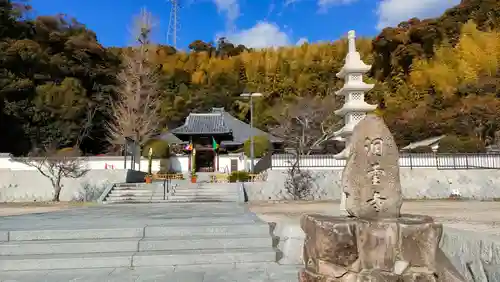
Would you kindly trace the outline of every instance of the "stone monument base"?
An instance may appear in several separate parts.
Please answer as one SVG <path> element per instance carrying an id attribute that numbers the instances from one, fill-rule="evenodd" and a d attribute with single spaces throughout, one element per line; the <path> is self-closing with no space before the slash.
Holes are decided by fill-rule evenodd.
<path id="1" fill-rule="evenodd" d="M 304 282 L 371 282 L 400 281 L 445 282 L 452 281 L 456 282 L 465 281 L 461 274 L 455 269 L 438 246 L 442 233 L 442 225 L 434 222 L 432 217 L 416 215 L 403 215 L 397 218 L 367 219 L 318 215 L 304 215 L 301 220 L 301 227 L 305 233 L 305 240 L 303 252 L 305 267 L 299 274 L 299 281 Z"/>

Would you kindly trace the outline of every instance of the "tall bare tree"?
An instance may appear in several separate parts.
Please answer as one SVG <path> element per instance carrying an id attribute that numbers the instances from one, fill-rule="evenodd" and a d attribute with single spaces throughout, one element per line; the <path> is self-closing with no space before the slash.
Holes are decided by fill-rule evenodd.
<path id="1" fill-rule="evenodd" d="M 81 156 L 80 145 L 84 139 L 88 137 L 93 125 L 93 120 L 97 107 L 88 108 L 87 117 L 81 128 L 73 147 L 67 148 L 61 148 L 62 144 L 58 141 L 49 142 L 45 145 L 41 147 L 36 147 L 29 153 L 27 157 L 23 157 L 15 158 L 14 160 L 34 168 L 42 175 L 50 180 L 53 188 L 53 196 L 52 201 L 60 202 L 60 194 L 63 187 L 62 180 L 65 178 L 79 178 L 85 175 L 89 170 L 86 165 L 86 158 Z"/>
<path id="2" fill-rule="evenodd" d="M 151 35 L 154 25 L 154 19 L 151 13 L 144 9 L 142 9 L 139 15 L 134 18 L 134 24 L 132 32 L 136 45 L 130 50 L 126 50 L 123 54 L 123 68 L 117 77 L 119 85 L 116 99 L 111 102 L 111 119 L 108 123 L 108 135 L 110 143 L 116 145 L 124 145 L 126 138 L 133 140 L 135 144 L 141 146 L 146 142 L 157 132 L 160 122 L 158 114 L 160 106 L 160 93 L 158 85 L 159 75 L 159 69 L 152 63 L 151 58 L 156 48 L 151 42 Z"/>
<path id="3" fill-rule="evenodd" d="M 305 96 L 291 103 L 285 104 L 283 110 L 275 119 L 278 125 L 271 130 L 272 134 L 283 139 L 287 153 L 294 157 L 290 160 L 290 166 L 285 184 L 285 189 L 295 200 L 300 199 L 304 199 L 311 195 L 314 177 L 308 170 L 302 170 L 300 164 L 301 156 L 310 155 L 315 149 L 319 149 L 325 142 L 333 138 L 334 132 L 339 126 L 340 119 L 334 116 L 333 112 L 335 108 L 335 99 L 331 96 L 327 96 L 323 98 L 316 96 Z"/>
<path id="4" fill-rule="evenodd" d="M 328 96 L 323 98 L 315 96 L 304 96 L 290 103 L 284 103 L 282 110 L 275 118 L 278 125 L 271 129 L 271 132 L 285 141 L 285 146 L 289 151 L 296 155 L 309 155 L 313 150 L 318 148 L 325 142 L 333 138 L 333 134 L 340 124 L 340 119 L 332 113 L 336 109 L 334 97 Z"/>

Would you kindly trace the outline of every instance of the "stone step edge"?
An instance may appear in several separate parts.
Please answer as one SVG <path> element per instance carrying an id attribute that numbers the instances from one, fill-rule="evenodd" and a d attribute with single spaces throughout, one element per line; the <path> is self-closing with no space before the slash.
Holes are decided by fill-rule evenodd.
<path id="1" fill-rule="evenodd" d="M 218 249 L 214 250 L 210 249 L 195 250 L 165 251 L 131 252 L 103 253 L 58 254 L 48 255 L 25 255 L 4 257 L 0 257 L 0 271 L 12 271 L 65 269 L 82 268 L 130 267 L 153 266 L 170 266 L 199 264 L 252 262 L 276 262 L 277 255 L 275 251 L 269 248 L 248 248 L 246 249 L 232 249 L 231 252 L 225 252 Z"/>
<path id="2" fill-rule="evenodd" d="M 110 199 L 112 200 L 105 200 L 104 203 L 113 204 L 119 204 L 123 203 L 124 204 L 145 203 L 186 203 L 195 202 L 206 203 L 227 202 L 235 202 L 235 200 L 228 200 L 206 199 L 165 199 L 167 200 L 159 199 L 126 199 L 116 200 Z"/>
<path id="3" fill-rule="evenodd" d="M 119 204 L 119 205 L 132 204 L 188 204 L 199 204 L 222 203 L 232 203 L 239 202 L 235 200 L 237 199 L 231 200 L 208 200 L 200 199 L 202 200 L 171 199 L 160 199 L 132 200 L 134 199 L 128 200 L 115 200 L 107 201 L 107 199 L 100 204 L 110 205 Z"/>
<path id="4" fill-rule="evenodd" d="M 139 254 L 158 251 L 168 251 L 172 252 L 179 251 L 191 251 L 195 252 L 209 245 L 211 249 L 223 252 L 230 252 L 245 249 L 261 248 L 271 250 L 273 250 L 271 237 L 263 238 L 258 238 L 254 237 L 237 239 L 233 238 L 229 241 L 226 239 L 176 240 L 144 240 L 140 239 L 134 240 L 118 240 L 114 241 L 92 240 L 67 240 L 68 242 L 55 241 L 48 243 L 39 241 L 35 244 L 0 244 L 0 260 L 14 257 L 36 255 L 44 256 L 59 255 L 73 255 L 77 256 L 81 254 L 102 253 L 100 254 L 123 252 L 135 252 Z"/>
<path id="5" fill-rule="evenodd" d="M 0 268 L 2 261 L 10 260 L 29 259 L 38 259 L 61 258 L 92 258 L 134 256 L 144 256 L 167 255 L 169 256 L 182 255 L 216 254 L 247 253 L 275 253 L 275 250 L 271 247 L 266 247 L 262 248 L 248 248 L 228 249 L 229 252 L 219 248 L 213 249 L 208 248 L 189 250 L 174 250 L 152 251 L 142 251 L 140 252 L 134 251 L 99 253 L 81 253 L 59 254 L 42 254 L 22 255 L 0 256 Z"/>
<path id="6" fill-rule="evenodd" d="M 211 235 L 205 234 L 207 235 L 174 236 L 154 237 L 135 237 L 113 238 L 95 238 L 73 239 L 36 240 L 18 240 L 1 242 L 0 247 L 12 245 L 19 245 L 23 244 L 27 245 L 46 244 L 62 244 L 85 243 L 96 243 L 119 242 L 135 242 L 139 243 L 144 242 L 176 241 L 184 241 L 207 240 L 219 240 L 226 239 L 224 240 L 239 239 L 272 239 L 271 235 L 261 234 L 249 234 Z"/>
<path id="7" fill-rule="evenodd" d="M 193 197 L 175 196 L 171 196 L 169 197 L 164 197 L 166 198 L 160 197 L 109 197 L 105 200 L 108 201 L 164 201 L 168 202 L 168 201 L 172 202 L 177 201 L 185 201 L 214 202 L 233 202 L 237 201 L 237 198 L 223 197 L 205 198 L 207 197 Z"/>
<path id="8" fill-rule="evenodd" d="M 148 238 L 155 238 L 159 237 L 164 238 L 175 237 L 179 235 L 172 235 L 150 236 L 149 233 L 162 233 L 161 229 L 170 229 L 174 230 L 183 229 L 195 229 L 190 231 L 206 234 L 220 234 L 220 233 L 232 234 L 268 234 L 269 230 L 269 224 L 262 222 L 258 222 L 248 221 L 234 224 L 203 224 L 197 223 L 196 226 L 175 224 L 171 225 L 123 228 L 79 229 L 72 229 L 64 230 L 60 229 L 32 230 L 20 230 L 0 231 L 0 243 L 9 242 L 34 241 L 68 240 L 91 239 L 112 239 L 135 238 L 139 237 Z M 224 228 L 229 231 L 217 233 L 207 231 L 211 228 L 218 229 Z M 248 229 L 242 230 L 242 227 L 249 227 L 255 231 L 250 233 Z M 24 239 L 13 239 L 20 235 L 22 236 L 25 233 Z M 41 239 L 37 234 L 45 235 L 45 239 Z M 52 240 L 50 236 L 54 237 L 54 234 L 60 236 Z M 84 231 L 87 235 L 81 236 Z M 59 238 L 64 235 L 65 239 Z M 201 229 L 200 231 L 196 231 L 196 229 Z M 121 234 L 118 236 L 113 234 Z"/>
<path id="9" fill-rule="evenodd" d="M 225 194 L 188 194 L 180 194 L 174 193 L 172 194 L 166 194 L 165 197 L 170 197 L 174 196 L 188 198 L 192 197 L 205 198 L 215 197 L 222 198 L 231 198 L 238 197 L 238 194 L 231 195 Z M 111 198 L 123 198 L 132 197 L 145 198 L 154 197 L 156 198 L 163 197 L 163 194 L 159 194 L 154 195 L 137 194 L 122 194 L 124 195 L 116 194 L 110 194 L 106 197 Z"/>
<path id="10" fill-rule="evenodd" d="M 198 268 L 209 269 L 213 267 L 217 270 L 227 269 L 229 271 L 233 270 L 250 269 L 268 270 L 268 269 L 272 268 L 272 270 L 278 269 L 289 270 L 296 270 L 298 271 L 303 268 L 303 264 L 297 265 L 283 265 L 276 262 L 234 262 L 232 263 L 207 263 L 184 265 L 178 265 L 172 266 L 172 271 L 179 271 L 183 272 L 188 271 L 192 271 L 193 268 L 198 269 Z M 151 269 L 151 266 L 140 266 L 132 267 L 126 266 L 128 267 L 103 267 L 98 269 L 103 270 L 116 271 L 123 270 L 146 270 Z M 50 270 L 55 274 L 57 274 L 57 271 L 63 271 L 65 274 L 67 271 L 76 270 L 78 271 L 83 270 L 94 270 L 97 268 L 72 268 L 68 269 L 59 269 Z M 8 270 L 1 273 L 11 275 L 25 272 L 26 271 L 12 270 Z M 46 270 L 36 270 L 32 271 L 27 271 L 32 274 L 39 271 L 43 274 L 46 274 Z M 163 266 L 155 266 L 163 269 Z M 2 278 L 0 273 L 0 279 Z"/>

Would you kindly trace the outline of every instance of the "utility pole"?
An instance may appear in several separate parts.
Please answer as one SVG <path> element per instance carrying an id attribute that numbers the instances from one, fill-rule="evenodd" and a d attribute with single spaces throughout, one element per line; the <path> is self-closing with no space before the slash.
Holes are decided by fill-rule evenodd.
<path id="1" fill-rule="evenodd" d="M 260 93 L 244 93 L 239 96 L 244 97 L 249 97 L 250 99 L 250 149 L 251 167 L 251 171 L 253 174 L 254 170 L 254 160 L 255 156 L 254 151 L 254 138 L 253 115 L 253 97 L 260 97 L 263 95 Z"/>

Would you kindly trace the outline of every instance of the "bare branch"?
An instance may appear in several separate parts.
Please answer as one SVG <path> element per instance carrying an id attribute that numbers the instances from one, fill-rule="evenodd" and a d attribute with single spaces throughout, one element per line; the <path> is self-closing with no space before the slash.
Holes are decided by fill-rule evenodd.
<path id="1" fill-rule="evenodd" d="M 149 40 L 152 28 L 152 17 L 150 13 L 143 9 L 140 15 L 136 18 L 135 29 L 136 33 L 134 37 L 139 45 L 123 55 L 123 70 L 118 74 L 117 78 L 119 82 L 118 95 L 117 99 L 111 103 L 112 120 L 107 124 L 109 141 L 113 144 L 123 144 L 126 137 L 130 138 L 139 144 L 144 144 L 157 132 L 160 122 L 158 114 L 160 107 L 160 92 L 158 87 L 159 73 L 157 69 L 152 63 L 150 59 L 151 44 Z"/>
<path id="2" fill-rule="evenodd" d="M 315 96 L 306 96 L 286 105 L 280 113 L 275 118 L 279 125 L 270 130 L 272 134 L 281 138 L 285 141 L 285 147 L 292 150 L 294 157 L 290 162 L 290 167 L 287 172 L 287 177 L 284 184 L 286 190 L 295 200 L 300 199 L 305 199 L 313 194 L 314 184 L 314 177 L 309 170 L 301 170 L 300 163 L 300 159 L 302 155 L 308 155 L 314 150 L 333 137 L 333 132 L 339 125 L 340 118 L 334 116 L 333 111 L 335 108 L 335 101 L 333 97 L 329 96 L 322 98 Z"/>
<path id="3" fill-rule="evenodd" d="M 78 149 L 74 148 L 69 148 L 58 150 L 56 145 L 54 144 L 43 149 L 37 149 L 32 151 L 27 157 L 15 158 L 14 160 L 37 169 L 42 175 L 50 180 L 53 186 L 54 192 L 53 201 L 59 201 L 60 193 L 63 187 L 61 180 L 64 178 L 79 178 L 85 175 L 89 170 L 85 165 L 85 159 L 81 157 Z"/>
<path id="4" fill-rule="evenodd" d="M 309 154 L 314 150 L 333 137 L 333 132 L 340 126 L 340 119 L 334 116 L 333 111 L 335 108 L 335 100 L 329 96 L 323 98 L 306 96 L 284 107 L 282 111 L 275 118 L 279 125 L 271 129 L 271 133 L 285 140 L 285 146 L 290 149 L 293 149 L 296 154 Z"/>
<path id="5" fill-rule="evenodd" d="M 59 201 L 60 195 L 63 185 L 61 182 L 63 178 L 79 178 L 85 175 L 89 170 L 86 166 L 86 159 L 81 157 L 79 146 L 85 137 L 87 137 L 92 126 L 96 108 L 90 108 L 87 113 L 87 118 L 83 124 L 74 146 L 71 148 L 60 148 L 60 143 L 52 142 L 48 145 L 41 148 L 35 148 L 25 157 L 15 158 L 14 160 L 34 168 L 42 175 L 50 180 L 54 190 L 53 201 Z"/>
<path id="6" fill-rule="evenodd" d="M 85 120 L 81 128 L 74 147 L 78 149 L 83 140 L 89 136 L 90 131 L 91 131 L 94 124 L 94 118 L 95 114 L 97 111 L 97 106 L 89 106 L 87 110 L 87 115 Z"/>

